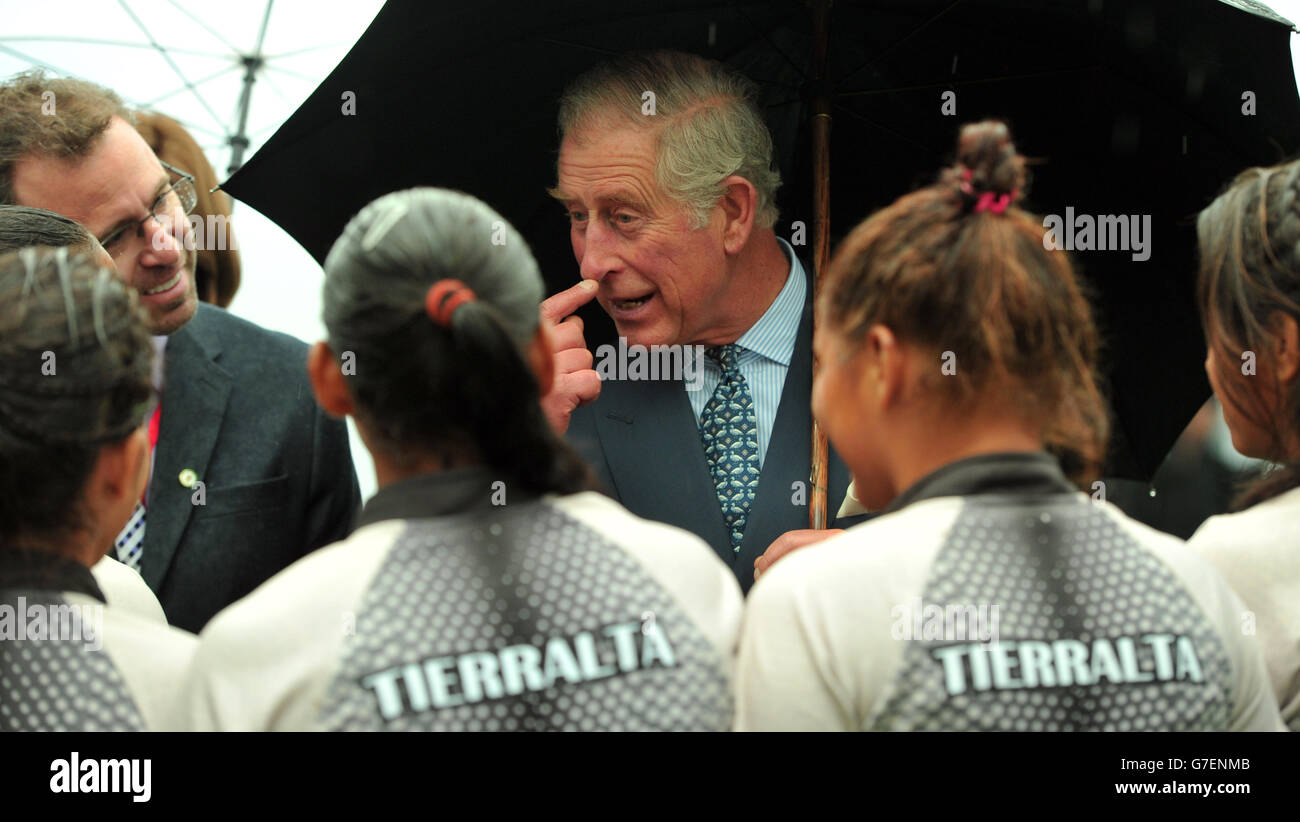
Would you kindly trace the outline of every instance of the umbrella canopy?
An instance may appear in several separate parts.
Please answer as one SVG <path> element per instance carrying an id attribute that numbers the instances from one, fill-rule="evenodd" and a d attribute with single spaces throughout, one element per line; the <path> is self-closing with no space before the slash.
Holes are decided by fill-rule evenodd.
<path id="1" fill-rule="evenodd" d="M 991 116 L 1009 121 L 1022 151 L 1038 159 L 1027 208 L 1065 220 L 1124 217 L 1136 230 L 1122 250 L 1096 249 L 1097 236 L 1062 235 L 1098 296 L 1117 434 L 1109 474 L 1148 478 L 1209 391 L 1202 370 L 1203 347 L 1193 299 L 1194 215 L 1239 169 L 1279 161 L 1300 147 L 1300 108 L 1287 44 L 1291 25 L 1260 4 L 1241 0 L 1059 0 L 836 0 L 830 14 L 827 82 L 831 96 L 830 213 L 834 234 L 842 235 L 867 214 L 929 179 L 950 157 L 959 124 Z M 484 199 L 521 228 L 555 290 L 577 277 L 562 212 L 544 192 L 554 181 L 556 101 L 566 82 L 606 55 L 633 49 L 675 48 L 723 60 L 760 83 L 784 178 L 778 232 L 790 240 L 801 222 L 812 241 L 810 116 L 813 93 L 811 13 L 807 4 L 790 0 L 721 3 L 684 0 L 607 4 L 577 0 L 558 9 L 501 0 L 449 7 L 393 0 L 317 90 L 225 187 L 276 220 L 320 261 L 351 215 L 380 194 L 418 184 L 464 189 Z M 596 308 L 585 313 L 593 344 L 612 336 L 612 328 Z"/>
<path id="2" fill-rule="evenodd" d="M 319 24 L 320 5 L 310 0 L 231 0 L 218 5 L 194 0 L 136 0 L 88 4 L 82 0 L 46 0 L 5 9 L 0 38 L 0 77 L 40 66 L 58 75 L 84 77 L 116 90 L 132 107 L 163 112 L 186 127 L 214 163 L 232 173 L 285 119 L 338 63 L 382 6 L 382 0 L 358 0 L 331 9 L 328 28 Z"/>

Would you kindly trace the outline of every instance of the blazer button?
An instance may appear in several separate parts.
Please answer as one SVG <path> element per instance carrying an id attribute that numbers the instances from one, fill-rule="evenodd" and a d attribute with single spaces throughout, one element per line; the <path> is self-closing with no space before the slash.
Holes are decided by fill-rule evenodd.
<path id="1" fill-rule="evenodd" d="M 198 479 L 196 472 L 193 469 L 187 468 L 181 471 L 178 477 L 180 484 L 187 488 L 193 488 Z"/>

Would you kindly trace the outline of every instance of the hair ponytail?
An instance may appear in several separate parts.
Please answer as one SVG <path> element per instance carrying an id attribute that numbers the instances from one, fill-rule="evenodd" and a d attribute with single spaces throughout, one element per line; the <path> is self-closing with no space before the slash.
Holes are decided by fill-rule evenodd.
<path id="1" fill-rule="evenodd" d="M 524 354 L 536 335 L 542 286 L 540 274 L 523 238 L 486 204 L 459 192 L 425 188 L 392 193 L 369 205 L 351 221 L 325 261 L 324 319 L 335 354 L 352 353 L 358 366 L 348 381 L 359 417 L 398 461 L 415 453 L 445 458 L 473 455 L 507 479 L 538 493 L 571 493 L 592 487 L 594 480 L 576 453 L 553 432 L 540 409 L 539 385 Z"/>
<path id="2" fill-rule="evenodd" d="M 819 296 L 818 315 L 851 341 L 879 322 L 912 344 L 958 353 L 963 365 L 955 374 L 936 379 L 930 388 L 945 393 L 954 408 L 983 401 L 988 390 L 1015 389 L 1020 412 L 1043 428 L 1045 449 L 1058 456 L 1071 479 L 1083 486 L 1101 471 L 1107 444 L 1110 419 L 1095 376 L 1099 342 L 1088 301 L 1065 253 L 1044 248 L 1042 221 L 1016 207 L 1029 185 L 1025 159 L 1018 154 L 1006 126 L 994 120 L 963 126 L 958 143 L 956 163 L 941 172 L 936 183 L 906 195 L 858 225 L 837 249 Z"/>
<path id="3" fill-rule="evenodd" d="M 552 430 L 541 409 L 537 378 L 509 337 L 494 309 L 481 301 L 473 301 L 459 307 L 452 318 L 455 358 L 458 362 L 471 364 L 469 370 L 475 372 L 464 384 L 467 390 L 461 397 L 473 411 L 468 422 L 472 427 L 472 437 L 482 454 L 484 462 L 503 474 L 509 474 L 525 487 L 538 492 L 571 493 L 591 488 L 591 478 L 585 464 Z"/>

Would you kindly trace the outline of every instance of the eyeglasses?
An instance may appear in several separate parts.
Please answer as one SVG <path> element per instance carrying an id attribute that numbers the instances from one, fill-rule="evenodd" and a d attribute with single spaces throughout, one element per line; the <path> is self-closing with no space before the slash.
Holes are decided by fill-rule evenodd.
<path id="1" fill-rule="evenodd" d="M 165 228 L 170 228 L 176 213 L 176 201 L 178 200 L 184 216 L 192 213 L 197 204 L 197 194 L 195 186 L 195 177 L 163 162 L 161 164 L 168 173 L 180 177 L 158 196 L 151 206 L 147 216 L 132 224 L 125 225 L 98 241 L 115 260 L 130 246 L 125 240 L 133 233 L 136 238 L 143 238 L 145 224 L 152 219 Z"/>

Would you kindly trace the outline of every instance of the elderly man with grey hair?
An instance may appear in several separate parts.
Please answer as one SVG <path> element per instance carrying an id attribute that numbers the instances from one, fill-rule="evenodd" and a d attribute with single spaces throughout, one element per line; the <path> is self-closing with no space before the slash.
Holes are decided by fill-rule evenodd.
<path id="1" fill-rule="evenodd" d="M 551 423 L 585 454 L 611 494 L 634 513 L 685 528 L 703 537 L 732 569 L 745 591 L 772 557 L 835 532 L 806 532 L 811 437 L 812 301 L 811 269 L 774 230 L 780 173 L 774 168 L 772 138 L 762 118 L 755 84 L 719 63 L 681 52 L 622 55 L 589 71 L 570 84 L 560 103 L 557 184 L 550 192 L 567 210 L 581 282 L 543 302 L 541 314 L 552 330 L 557 380 L 543 404 Z M 669 379 L 659 370 L 602 367 L 587 348 L 581 319 L 571 314 L 594 297 L 611 317 L 632 359 L 642 353 L 635 346 L 699 346 L 705 353 L 702 379 Z M 831 453 L 828 499 L 843 500 L 849 479 L 844 463 Z M 689 364 L 696 349 L 687 349 L 680 360 Z"/>

